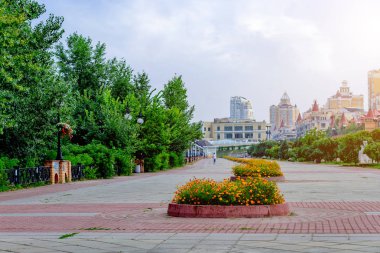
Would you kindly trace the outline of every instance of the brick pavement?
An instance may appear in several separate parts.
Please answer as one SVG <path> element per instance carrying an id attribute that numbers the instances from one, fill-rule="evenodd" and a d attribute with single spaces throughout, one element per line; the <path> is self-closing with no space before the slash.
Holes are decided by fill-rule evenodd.
<path id="1" fill-rule="evenodd" d="M 151 233 L 156 236 L 170 234 L 176 236 L 198 234 L 203 237 L 216 234 L 233 236 L 252 234 L 265 241 L 263 235 L 288 236 L 293 240 L 303 237 L 310 241 L 314 238 L 334 238 L 334 251 L 339 252 L 343 246 L 337 241 L 346 239 L 344 246 L 352 238 L 360 238 L 363 242 L 380 235 L 380 191 L 378 184 L 380 177 L 380 170 L 320 165 L 291 163 L 281 163 L 287 182 L 278 183 L 289 204 L 292 212 L 291 216 L 253 219 L 240 218 L 236 219 L 175 218 L 166 216 L 166 208 L 172 197 L 176 186 L 194 177 L 212 177 L 218 180 L 230 177 L 231 162 L 219 159 L 214 167 L 210 160 L 204 160 L 184 168 L 150 174 L 142 174 L 129 177 L 120 177 L 116 179 L 79 182 L 63 185 L 54 185 L 0 194 L 0 253 L 4 244 L 8 245 L 12 252 L 24 252 L 23 250 L 17 251 L 12 247 L 25 247 L 19 244 L 10 245 L 4 239 L 17 240 L 18 233 L 24 233 L 25 240 L 40 232 L 44 234 L 43 238 L 62 233 L 76 232 L 85 235 L 96 237 L 99 233 L 125 235 L 123 241 L 131 235 L 137 236 Z M 283 237 L 277 237 L 283 239 L 280 243 L 273 239 L 263 248 L 275 253 L 278 245 L 280 250 L 287 247 Z M 246 242 L 243 242 L 236 252 L 244 252 Z M 135 249 L 137 252 L 149 252 L 141 245 Z M 45 241 L 49 247 L 58 242 Z M 1 232 L 15 235 L 10 239 Z M 235 252 L 233 244 L 227 252 Z M 154 250 L 162 243 L 155 242 Z M 350 250 L 355 249 L 356 245 L 350 244 Z M 89 241 L 81 239 L 78 245 Z M 292 245 L 303 247 L 301 242 Z M 108 243 L 114 239 L 106 236 Z M 237 238 L 234 245 L 242 242 Z M 64 252 L 79 252 L 77 247 L 76 250 Z M 324 242 L 324 250 L 328 243 Z"/>

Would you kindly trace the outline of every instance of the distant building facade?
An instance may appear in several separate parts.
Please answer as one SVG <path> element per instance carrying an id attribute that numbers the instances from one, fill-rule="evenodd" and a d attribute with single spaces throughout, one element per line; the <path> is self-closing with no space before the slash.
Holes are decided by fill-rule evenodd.
<path id="1" fill-rule="evenodd" d="M 233 120 L 253 120 L 253 111 L 251 102 L 245 98 L 240 96 L 235 96 L 230 98 L 230 118 Z"/>
<path id="2" fill-rule="evenodd" d="M 339 89 L 336 93 L 336 94 L 328 98 L 325 108 L 327 109 L 325 110 L 337 111 L 335 112 L 342 110 L 340 109 L 349 108 L 353 108 L 361 110 L 364 110 L 364 99 L 363 95 L 355 95 L 350 92 L 350 88 L 347 84 L 347 81 L 343 80 L 341 85 Z"/>
<path id="3" fill-rule="evenodd" d="M 320 107 L 316 100 L 315 100 L 310 109 L 303 113 L 303 115 L 299 114 L 296 125 L 297 138 L 304 136 L 309 130 L 314 129 L 326 131 L 330 128 L 331 129 L 345 128 L 350 124 L 358 124 L 363 123 L 361 119 L 364 113 L 364 100 L 363 95 L 355 95 L 350 92 L 350 88 L 347 84 L 347 81 L 343 81 L 339 89 L 336 94 L 328 98 L 325 107 Z"/>
<path id="4" fill-rule="evenodd" d="M 256 143 L 260 141 L 266 140 L 266 127 L 267 123 L 265 121 L 257 122 L 253 120 L 233 120 L 229 118 L 217 118 L 212 122 L 203 122 L 202 126 L 202 130 L 203 134 L 205 140 L 212 142 L 221 143 L 225 142 L 236 143 Z"/>
<path id="5" fill-rule="evenodd" d="M 373 70 L 368 72 L 368 104 L 369 110 L 380 110 L 380 69 L 378 70 Z"/>
<path id="6" fill-rule="evenodd" d="M 319 106 L 316 100 L 315 100 L 313 104 L 309 110 L 303 113 L 303 117 L 302 118 L 300 113 L 299 115 L 296 124 L 297 139 L 298 138 L 304 136 L 306 133 L 312 129 L 315 129 L 325 131 L 331 126 L 332 122 L 332 115 L 334 115 L 333 111 L 331 110 L 326 110 L 323 108 L 319 108 Z"/>
<path id="7" fill-rule="evenodd" d="M 274 140 L 285 140 L 294 139 L 296 136 L 296 121 L 299 114 L 299 110 L 296 105 L 292 105 L 289 97 L 286 91 L 281 98 L 279 105 L 272 105 L 270 108 L 270 121 L 272 134 Z"/>

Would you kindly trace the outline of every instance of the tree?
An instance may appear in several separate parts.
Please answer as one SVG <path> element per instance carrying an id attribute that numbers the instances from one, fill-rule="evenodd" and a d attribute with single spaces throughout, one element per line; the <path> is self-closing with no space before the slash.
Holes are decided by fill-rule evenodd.
<path id="1" fill-rule="evenodd" d="M 56 129 L 58 105 L 68 97 L 71 90 L 55 73 L 52 50 L 56 42 L 61 38 L 63 31 L 61 27 L 63 18 L 50 15 L 47 20 L 41 21 L 35 26 L 31 25 L 32 21 L 40 17 L 45 11 L 45 6 L 31 0 L 0 0 L 0 80 L 1 90 L 0 95 L 1 111 L 0 115 L 1 143 L 0 152 L 13 157 L 21 157 L 23 162 L 29 157 L 35 159 L 42 159 L 41 155 L 48 149 L 52 148 L 54 136 Z"/>
<path id="2" fill-rule="evenodd" d="M 369 155 L 367 156 L 378 163 L 380 162 L 380 142 L 371 142 L 367 144 L 364 150 L 364 154 Z"/>
<path id="3" fill-rule="evenodd" d="M 73 82 L 76 84 L 75 88 L 83 95 L 86 90 L 95 92 L 106 85 L 107 81 L 106 74 L 106 70 L 107 66 L 105 58 L 105 52 L 106 48 L 105 44 L 98 42 L 94 47 L 92 44 L 92 40 L 76 33 L 74 33 L 67 38 L 67 45 L 66 49 L 62 42 L 56 48 L 57 65 L 66 82 Z"/>
<path id="4" fill-rule="evenodd" d="M 362 132 L 358 132 L 351 134 L 346 135 L 338 139 L 338 152 L 341 160 L 344 162 L 357 164 L 359 162 L 358 159 L 358 154 L 362 144 L 363 146 L 363 141 L 367 140 L 367 141 L 371 139 L 370 134 L 371 133 L 364 131 L 360 131 Z"/>
<path id="5" fill-rule="evenodd" d="M 178 154 L 183 152 L 188 146 L 190 142 L 195 140 L 201 138 L 201 128 L 200 123 L 191 123 L 193 116 L 194 110 L 194 106 L 189 106 L 187 99 L 187 91 L 181 76 L 174 76 L 164 87 L 162 94 L 164 104 L 167 110 L 167 123 L 169 127 L 170 135 L 170 145 L 169 150 Z"/>
<path id="6" fill-rule="evenodd" d="M 338 143 L 335 139 L 325 137 L 323 138 L 318 140 L 314 142 L 312 146 L 314 151 L 313 158 L 318 160 L 322 160 L 323 159 L 327 161 L 331 161 L 335 159 L 337 157 L 337 153 Z"/>

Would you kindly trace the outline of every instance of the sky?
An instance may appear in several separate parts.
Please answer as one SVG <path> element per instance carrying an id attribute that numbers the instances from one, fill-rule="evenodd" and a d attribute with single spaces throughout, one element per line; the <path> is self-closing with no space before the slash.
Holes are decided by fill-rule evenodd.
<path id="1" fill-rule="evenodd" d="M 379 13 L 380 1 L 372 0 L 190 0 L 183 1 L 176 0 L 37 0 L 45 5 L 48 13 L 64 17 L 65 36 L 75 32 L 89 37 L 95 42 L 99 41 L 107 45 L 107 57 L 124 58 L 136 73 L 143 71 L 148 73 L 153 88 L 161 89 L 176 74 L 182 76 L 188 92 L 189 103 L 195 106 L 194 121 L 212 121 L 215 117 L 229 117 L 229 101 L 231 96 L 243 96 L 251 101 L 255 117 L 256 121 L 269 120 L 269 107 L 273 104 L 278 104 L 282 95 L 286 91 L 295 105 L 303 112 L 310 108 L 315 99 L 321 105 L 325 104 L 328 97 L 335 94 L 343 80 L 347 80 L 353 94 L 363 94 L 366 108 L 368 99 L 367 74 L 369 70 L 380 68 L 380 17 Z"/>

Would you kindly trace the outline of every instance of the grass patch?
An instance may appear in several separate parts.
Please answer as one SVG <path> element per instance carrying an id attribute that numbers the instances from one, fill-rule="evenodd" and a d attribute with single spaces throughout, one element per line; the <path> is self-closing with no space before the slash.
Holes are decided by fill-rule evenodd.
<path id="1" fill-rule="evenodd" d="M 245 231 L 246 230 L 256 230 L 256 228 L 250 227 L 242 227 L 238 229 L 243 230 Z"/>
<path id="2" fill-rule="evenodd" d="M 59 237 L 58 239 L 64 239 L 72 237 L 80 233 L 68 233 L 70 234 L 65 234 Z"/>
<path id="3" fill-rule="evenodd" d="M 112 230 L 109 228 L 96 227 L 92 227 L 90 228 L 86 228 L 81 230 L 93 231 L 98 230 Z"/>

